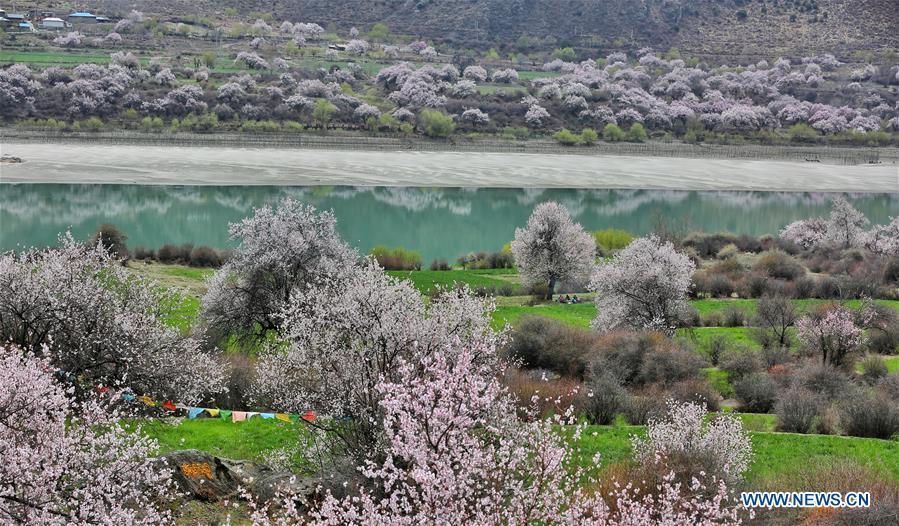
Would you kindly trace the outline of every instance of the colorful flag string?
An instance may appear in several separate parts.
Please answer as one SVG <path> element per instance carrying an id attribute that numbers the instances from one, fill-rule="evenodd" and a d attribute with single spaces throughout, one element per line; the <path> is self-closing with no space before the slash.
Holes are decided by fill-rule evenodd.
<path id="1" fill-rule="evenodd" d="M 318 418 L 314 411 L 307 411 L 301 414 L 244 411 L 188 406 L 181 404 L 177 404 L 170 400 L 160 403 L 145 395 L 137 396 L 131 393 L 125 392 L 120 397 L 126 402 L 140 402 L 149 407 L 158 407 L 171 412 L 181 410 L 186 412 L 188 419 L 196 419 L 206 413 L 212 418 L 218 418 L 225 421 L 238 422 L 245 421 L 256 417 L 267 420 L 277 420 L 285 422 L 314 421 Z"/>

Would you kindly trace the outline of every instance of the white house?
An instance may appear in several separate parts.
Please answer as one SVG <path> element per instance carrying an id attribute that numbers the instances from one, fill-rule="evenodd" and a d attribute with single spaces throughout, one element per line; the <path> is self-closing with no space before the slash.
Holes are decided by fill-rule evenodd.
<path id="1" fill-rule="evenodd" d="M 53 17 L 43 18 L 40 23 L 40 27 L 44 29 L 63 29 L 67 27 L 67 23 L 63 20 L 59 18 Z"/>

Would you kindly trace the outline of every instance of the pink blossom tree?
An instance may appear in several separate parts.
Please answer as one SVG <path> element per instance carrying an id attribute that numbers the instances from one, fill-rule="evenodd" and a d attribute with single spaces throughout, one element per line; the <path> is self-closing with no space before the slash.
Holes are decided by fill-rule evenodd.
<path id="1" fill-rule="evenodd" d="M 530 217 L 525 228 L 516 228 L 515 235 L 511 248 L 524 283 L 533 285 L 547 283 L 546 299 L 551 299 L 558 282 L 578 283 L 587 280 L 593 268 L 596 252 L 595 240 L 583 230 L 581 225 L 572 221 L 567 209 L 561 204 L 554 202 L 546 202 L 537 206 Z"/>
<path id="2" fill-rule="evenodd" d="M 230 238 L 241 241 L 230 260 L 210 278 L 206 295 L 202 299 L 201 317 L 216 337 L 232 334 L 242 337 L 262 337 L 269 331 L 279 332 L 281 325 L 280 310 L 285 307 L 293 292 L 311 282 L 334 275 L 355 261 L 357 255 L 339 237 L 336 231 L 336 220 L 331 212 L 319 212 L 313 207 L 288 198 L 283 200 L 277 208 L 266 206 L 256 209 L 253 216 L 229 225 Z"/>
<path id="3" fill-rule="evenodd" d="M 235 58 L 235 62 L 241 62 L 251 69 L 260 69 L 258 70 L 270 69 L 270 64 L 256 53 L 244 52 L 239 52 Z"/>
<path id="4" fill-rule="evenodd" d="M 489 115 L 478 108 L 468 108 L 461 115 L 462 121 L 475 125 L 485 125 L 490 122 Z"/>
<path id="5" fill-rule="evenodd" d="M 669 335 L 673 334 L 679 320 L 687 306 L 686 299 L 695 266 L 688 256 L 677 252 L 671 242 L 664 242 L 654 235 L 635 240 L 611 259 L 598 265 L 591 280 L 591 289 L 597 291 L 596 302 L 598 313 L 591 325 L 595 329 L 603 332 L 623 328 L 660 331 Z"/>
<path id="6" fill-rule="evenodd" d="M 369 44 L 367 41 L 359 39 L 353 39 L 346 44 L 346 48 L 347 52 L 356 55 L 364 55 L 369 49 Z"/>
<path id="7" fill-rule="evenodd" d="M 0 351 L 0 445 L 0 521 L 4 524 L 38 524 L 52 526 L 79 524 L 152 525 L 171 522 L 171 515 L 159 506 L 169 499 L 169 472 L 155 465 L 154 454 L 158 446 L 138 430 L 126 429 L 115 411 L 95 400 L 76 406 L 64 388 L 54 381 L 51 364 L 10 346 L 2 346 Z"/>
<path id="8" fill-rule="evenodd" d="M 893 217 L 889 223 L 884 225 L 876 225 L 871 231 L 868 236 L 867 243 L 870 250 L 876 253 L 892 256 L 899 256 L 899 217 Z"/>
<path id="9" fill-rule="evenodd" d="M 864 341 L 864 333 L 862 328 L 856 325 L 853 313 L 845 307 L 837 305 L 826 309 L 823 313 L 813 313 L 800 318 L 796 324 L 799 339 L 806 351 L 821 355 L 822 363 L 837 367 L 843 365 L 848 355 L 860 348 Z"/>
<path id="10" fill-rule="evenodd" d="M 463 72 L 463 78 L 477 82 L 485 82 L 487 79 L 487 71 L 482 66 L 473 65 L 465 68 Z"/>
<path id="11" fill-rule="evenodd" d="M 527 125 L 533 128 L 538 128 L 543 126 L 545 122 L 550 116 L 549 112 L 543 107 L 535 103 L 530 105 L 524 117 Z"/>
<path id="12" fill-rule="evenodd" d="M 177 319 L 176 310 L 185 300 L 179 292 L 161 289 L 157 284 L 133 275 L 101 245 L 90 247 L 76 242 L 68 235 L 60 239 L 61 247 L 0 256 L 0 338 L 47 359 L 77 387 L 79 397 L 98 385 L 127 387 L 140 394 L 177 399 L 190 403 L 220 390 L 223 374 L 215 359 L 203 350 L 200 342 L 192 338 L 184 338 L 177 329 L 165 325 L 162 320 Z"/>

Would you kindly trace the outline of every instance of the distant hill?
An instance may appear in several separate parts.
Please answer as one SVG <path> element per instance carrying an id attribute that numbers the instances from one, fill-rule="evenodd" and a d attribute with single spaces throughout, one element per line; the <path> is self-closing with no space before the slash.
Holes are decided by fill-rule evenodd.
<path id="1" fill-rule="evenodd" d="M 279 0 L 265 1 L 243 0 L 102 0 L 96 3 L 110 10 L 124 10 L 135 7 L 149 13 L 159 12 L 224 17 L 228 8 L 236 9 L 239 17 L 255 11 L 271 12 L 276 20 L 317 22 L 323 26 L 331 24 L 344 31 L 355 25 L 364 32 L 377 22 L 383 22 L 394 32 L 450 43 L 461 48 L 485 49 L 493 46 L 502 51 L 543 50 L 558 46 L 603 50 L 650 46 L 662 51 L 673 47 L 696 55 L 713 56 L 722 60 L 780 55 L 797 56 L 827 51 L 845 57 L 856 51 L 874 51 L 899 47 L 899 5 L 896 0 Z"/>

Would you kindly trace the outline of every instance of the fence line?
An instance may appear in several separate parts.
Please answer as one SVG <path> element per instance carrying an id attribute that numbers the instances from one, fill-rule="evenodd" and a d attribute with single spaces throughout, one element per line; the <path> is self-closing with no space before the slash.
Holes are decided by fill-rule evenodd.
<path id="1" fill-rule="evenodd" d="M 400 135 L 380 134 L 376 136 L 320 135 L 305 133 L 145 133 L 129 131 L 75 132 L 0 129 L 0 141 L 14 140 L 44 143 L 83 143 L 87 144 L 181 146 L 201 147 L 292 148 L 371 151 L 441 151 L 552 154 L 677 157 L 727 159 L 806 161 L 846 165 L 878 163 L 899 164 L 899 148 L 759 145 L 702 145 L 679 143 L 598 143 L 590 147 L 578 146 L 567 147 L 548 139 L 532 139 L 524 141 L 495 139 L 457 140 L 431 140 L 418 137 L 412 138 Z"/>

